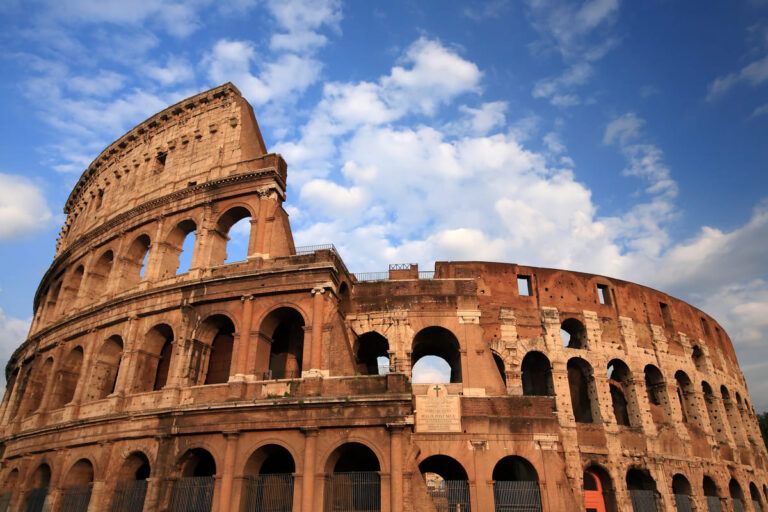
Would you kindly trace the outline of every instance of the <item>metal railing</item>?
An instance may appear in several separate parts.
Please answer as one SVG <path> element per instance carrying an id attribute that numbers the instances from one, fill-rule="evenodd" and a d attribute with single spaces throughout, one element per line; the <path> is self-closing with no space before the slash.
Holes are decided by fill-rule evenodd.
<path id="1" fill-rule="evenodd" d="M 292 474 L 267 474 L 247 476 L 244 483 L 245 507 L 245 512 L 291 512 L 293 504 L 294 478 Z"/>
<path id="2" fill-rule="evenodd" d="M 744 512 L 744 506 L 742 500 L 739 498 L 733 498 L 733 506 L 734 512 Z"/>
<path id="3" fill-rule="evenodd" d="M 189 477 L 181 478 L 173 483 L 170 512 L 210 512 L 212 508 L 212 503 L 214 487 L 214 476 L 204 476 L 202 477 Z"/>
<path id="4" fill-rule="evenodd" d="M 9 508 L 12 496 L 13 495 L 9 492 L 0 496 L 0 512 L 7 512 Z"/>
<path id="5" fill-rule="evenodd" d="M 470 508 L 469 495 L 469 488 L 468 481 L 464 480 L 443 480 L 440 486 L 428 487 L 428 493 L 431 497 L 435 506 L 436 512 L 469 512 Z"/>
<path id="6" fill-rule="evenodd" d="M 755 512 L 762 512 L 762 504 L 757 500 L 753 499 L 752 502 L 753 508 Z"/>
<path id="7" fill-rule="evenodd" d="M 693 512 L 691 501 L 689 496 L 684 494 L 674 494 L 676 509 L 677 512 Z"/>
<path id="8" fill-rule="evenodd" d="M 716 496 L 706 496 L 708 512 L 722 512 L 721 499 Z"/>
<path id="9" fill-rule="evenodd" d="M 380 512 L 380 476 L 378 472 L 346 472 L 344 473 L 335 473 L 328 476 L 326 482 L 326 494 L 324 512 Z"/>
<path id="10" fill-rule="evenodd" d="M 389 280 L 389 272 L 365 272 L 361 273 L 354 273 L 352 274 L 358 282 L 362 282 L 385 281 Z M 419 280 L 433 280 L 435 277 L 435 271 L 419 271 L 418 276 Z"/>
<path id="11" fill-rule="evenodd" d="M 290 379 L 296 379 L 301 377 L 301 371 L 297 370 L 285 371 L 277 371 L 269 370 L 265 372 L 257 373 L 261 380 L 267 380 Z"/>
<path id="12" fill-rule="evenodd" d="M 147 480 L 134 480 L 130 481 L 119 481 L 116 486 L 111 507 L 111 512 L 131 512 L 143 510 L 145 498 L 147 490 Z"/>
<path id="13" fill-rule="evenodd" d="M 542 512 L 540 489 L 537 481 L 495 481 L 493 485 L 494 489 L 495 512 Z"/>
<path id="14" fill-rule="evenodd" d="M 25 504 L 25 512 L 42 512 L 44 507 L 48 492 L 48 487 L 44 488 L 39 488 L 31 489 L 27 494 Z"/>
<path id="15" fill-rule="evenodd" d="M 630 496 L 634 512 L 657 512 L 656 496 L 656 492 L 651 490 L 630 490 Z"/>
<path id="16" fill-rule="evenodd" d="M 300 246 L 295 248 L 295 254 L 298 255 L 312 254 L 313 253 L 322 250 L 330 250 L 338 254 L 337 250 L 333 244 L 321 244 L 317 245 Z"/>
<path id="17" fill-rule="evenodd" d="M 63 490 L 61 496 L 61 503 L 60 512 L 87 512 L 91 497 L 92 485 L 88 484 L 89 485 L 72 487 Z"/>

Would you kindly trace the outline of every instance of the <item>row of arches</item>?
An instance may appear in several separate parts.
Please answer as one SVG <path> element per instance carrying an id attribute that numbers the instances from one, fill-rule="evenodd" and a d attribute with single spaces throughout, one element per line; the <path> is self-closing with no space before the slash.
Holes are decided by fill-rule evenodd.
<path id="1" fill-rule="evenodd" d="M 245 260 L 249 253 L 251 227 L 254 216 L 250 205 L 237 205 L 223 212 L 205 233 L 206 243 L 210 250 L 203 254 L 199 233 L 199 221 L 194 218 L 186 218 L 176 223 L 153 240 L 154 234 L 145 229 L 124 241 L 118 240 L 101 249 L 91 257 L 86 255 L 58 276 L 44 293 L 42 302 L 38 308 L 38 318 L 50 321 L 69 313 L 74 308 L 91 304 L 109 294 L 131 289 L 150 276 L 155 281 L 185 273 L 194 268 L 210 267 Z"/>

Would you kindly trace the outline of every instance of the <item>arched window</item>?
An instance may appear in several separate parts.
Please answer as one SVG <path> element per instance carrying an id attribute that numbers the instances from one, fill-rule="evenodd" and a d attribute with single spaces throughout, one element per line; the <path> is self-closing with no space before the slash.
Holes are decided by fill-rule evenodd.
<path id="1" fill-rule="evenodd" d="M 280 445 L 270 444 L 257 449 L 249 458 L 245 468 L 245 475 L 241 500 L 242 504 L 240 510 L 257 511 L 291 512 L 293 503 L 295 463 L 291 453 Z"/>
<path id="2" fill-rule="evenodd" d="M 64 487 L 61 494 L 61 511 L 86 511 L 89 505 L 94 477 L 94 472 L 92 463 L 87 459 L 80 459 L 71 467 L 64 481 Z"/>
<path id="3" fill-rule="evenodd" d="M 526 354 L 521 364 L 523 393 L 524 395 L 533 396 L 554 396 L 554 390 L 552 376 L 552 368 L 549 360 L 543 353 L 536 351 L 531 351 Z"/>
<path id="4" fill-rule="evenodd" d="M 675 373 L 675 378 L 677 385 L 677 391 L 681 409 L 683 421 L 692 425 L 699 427 L 701 426 L 700 417 L 692 384 L 689 378 L 685 372 L 680 370 Z"/>
<path id="5" fill-rule="evenodd" d="M 251 227 L 251 212 L 243 207 L 233 207 L 225 212 L 218 220 L 215 233 L 212 239 L 212 265 L 218 265 L 246 260 L 248 256 Z"/>
<path id="6" fill-rule="evenodd" d="M 692 510 L 691 499 L 692 493 L 691 486 L 687 478 L 681 474 L 674 474 L 672 481 L 672 491 L 674 496 L 677 512 L 687 512 Z"/>
<path id="7" fill-rule="evenodd" d="M 83 358 L 83 349 L 79 346 L 71 350 L 65 357 L 59 371 L 52 402 L 52 408 L 56 409 L 68 404 L 73 400 L 78 381 L 79 381 Z"/>
<path id="8" fill-rule="evenodd" d="M 501 356 L 496 351 L 491 351 L 492 356 L 496 367 L 504 386 L 506 387 L 506 373 L 505 364 Z"/>
<path id="9" fill-rule="evenodd" d="M 123 275 L 123 289 L 135 287 L 145 276 L 146 266 L 148 261 L 150 248 L 150 239 L 148 235 L 142 234 L 135 239 L 130 245 L 123 261 L 124 270 Z"/>
<path id="10" fill-rule="evenodd" d="M 703 373 L 707 372 L 706 360 L 703 352 L 701 348 L 697 345 L 695 345 L 692 350 L 692 359 L 697 370 Z"/>
<path id="11" fill-rule="evenodd" d="M 736 404 L 736 408 L 738 415 L 738 417 L 741 423 L 741 427 L 749 441 L 754 443 L 754 439 L 750 427 L 749 417 L 746 408 L 738 391 L 735 392 Z"/>
<path id="12" fill-rule="evenodd" d="M 469 485 L 467 473 L 459 462 L 449 456 L 441 455 L 434 455 L 424 459 L 419 465 L 419 469 L 425 481 L 427 490 L 433 501 L 436 510 L 463 511 L 469 511 Z"/>
<path id="13" fill-rule="evenodd" d="M 209 347 L 209 354 L 207 358 L 207 368 L 205 375 L 204 384 L 217 384 L 229 382 L 235 327 L 231 319 L 223 315 L 215 315 L 206 319 L 199 334 L 204 347 Z M 190 375 L 198 375 L 194 355 Z"/>
<path id="14" fill-rule="evenodd" d="M 541 510 L 541 499 L 536 469 L 525 459 L 518 456 L 508 456 L 501 459 L 494 468 L 492 475 L 495 507 L 497 511 L 516 510 Z"/>
<path id="15" fill-rule="evenodd" d="M 133 452 L 125 460 L 118 474 L 118 480 L 115 487 L 113 498 L 111 512 L 126 512 L 139 511 L 143 510 L 147 487 L 147 480 L 150 476 L 151 470 L 149 461 L 146 455 L 141 452 Z"/>
<path id="16" fill-rule="evenodd" d="M 53 361 L 53 357 L 47 357 L 45 361 L 41 366 L 30 372 L 28 384 L 24 393 L 25 397 L 25 401 L 21 415 L 25 417 L 37 411 L 41 405 L 46 387 L 52 378 Z"/>
<path id="17" fill-rule="evenodd" d="M 763 501 L 761 497 L 758 489 L 754 482 L 751 482 L 749 486 L 751 499 L 754 511 L 757 512 L 762 512 L 763 508 Z"/>
<path id="18" fill-rule="evenodd" d="M 0 494 L 0 510 L 9 510 L 10 505 L 13 497 L 13 493 L 17 490 L 19 483 L 19 470 L 14 467 L 8 474 L 3 482 L 2 491 Z"/>
<path id="19" fill-rule="evenodd" d="M 667 423 L 671 423 L 671 414 L 669 406 L 669 401 L 666 387 L 666 383 L 659 369 L 653 365 L 647 365 L 644 370 L 645 382 L 646 390 L 652 418 L 656 424 Z"/>
<path id="20" fill-rule="evenodd" d="M 560 334 L 563 346 L 567 348 L 582 349 L 587 348 L 587 332 L 583 323 L 574 318 L 568 318 L 561 323 Z"/>
<path id="21" fill-rule="evenodd" d="M 727 437 L 726 428 L 724 424 L 711 387 L 706 381 L 702 381 L 702 390 L 711 428 L 717 439 L 721 443 L 727 443 Z"/>
<path id="22" fill-rule="evenodd" d="M 303 361 L 304 339 L 304 320 L 301 314 L 294 309 L 287 307 L 282 307 L 271 312 L 262 322 L 260 332 L 264 339 L 260 342 L 269 346 L 269 367 L 265 374 L 265 378 L 272 379 L 295 378 L 301 376 Z"/>
<path id="23" fill-rule="evenodd" d="M 172 328 L 166 324 L 159 324 L 148 331 L 141 346 L 141 350 L 136 352 L 137 364 L 136 378 L 133 384 L 133 392 L 142 392 L 163 389 L 167 383 L 173 352 L 173 346 L 174 334 Z"/>
<path id="24" fill-rule="evenodd" d="M 379 333 L 373 332 L 369 332 L 359 336 L 355 342 L 355 348 L 357 371 L 364 375 L 375 375 L 384 374 L 389 372 L 389 347 L 387 339 Z"/>
<path id="25" fill-rule="evenodd" d="M 108 289 L 114 262 L 114 254 L 112 250 L 107 250 L 101 255 L 91 267 L 88 276 L 88 280 L 85 291 L 88 298 L 95 300 L 105 295 Z"/>
<path id="26" fill-rule="evenodd" d="M 83 265 L 78 265 L 72 273 L 65 278 L 65 284 L 62 289 L 62 296 L 64 303 L 69 310 L 77 306 L 78 295 L 85 271 Z"/>
<path id="27" fill-rule="evenodd" d="M 361 510 L 375 512 L 380 510 L 381 491 L 380 486 L 380 464 L 378 458 L 372 450 L 363 444 L 352 442 L 339 447 L 329 456 L 325 466 L 326 470 L 325 510 Z"/>
<path id="28" fill-rule="evenodd" d="M 573 412 L 575 421 L 579 423 L 592 423 L 600 420 L 599 413 L 599 408 L 597 400 L 597 394 L 594 383 L 593 371 L 591 365 L 583 359 L 579 358 L 571 358 L 567 364 L 567 372 Z"/>
<path id="29" fill-rule="evenodd" d="M 86 401 L 103 399 L 114 393 L 123 352 L 123 341 L 121 337 L 117 335 L 112 335 L 104 341 L 96 354 L 91 372 L 91 377 L 86 398 Z"/>
<path id="30" fill-rule="evenodd" d="M 656 483 L 648 471 L 644 469 L 632 468 L 627 472 L 626 479 L 627 488 L 629 491 L 634 512 L 640 512 L 657 511 L 656 496 Z"/>
<path id="31" fill-rule="evenodd" d="M 726 386 L 724 384 L 720 389 L 721 396 L 734 441 L 739 445 L 743 446 L 745 444 L 745 440 L 741 426 L 740 417 L 735 405 L 731 399 L 730 394 Z"/>
<path id="32" fill-rule="evenodd" d="M 731 498 L 733 502 L 733 507 L 735 512 L 739 512 L 744 511 L 744 495 L 740 485 L 736 479 L 732 478 L 729 483 L 729 493 Z"/>
<path id="33" fill-rule="evenodd" d="M 721 498 L 717 486 L 712 478 L 705 475 L 703 478 L 703 482 L 702 489 L 707 502 L 708 510 L 711 511 L 717 511 L 721 510 Z"/>
<path id="34" fill-rule="evenodd" d="M 591 510 L 607 512 L 617 512 L 618 509 L 616 503 L 615 492 L 610 474 L 603 467 L 596 465 L 592 465 L 584 470 L 583 477 L 583 483 L 584 505 L 585 510 Z"/>
<path id="35" fill-rule="evenodd" d="M 159 277 L 162 279 L 187 272 L 191 269 L 192 260 L 196 239 L 196 225 L 194 221 L 190 220 L 185 220 L 176 225 L 169 234 L 165 242 Z"/>
<path id="36" fill-rule="evenodd" d="M 614 414 L 617 424 L 627 426 L 641 426 L 639 407 L 631 373 L 627 365 L 622 361 L 618 359 L 614 359 L 608 363 L 608 376 Z"/>
<path id="37" fill-rule="evenodd" d="M 49 488 L 51 476 L 51 470 L 47 463 L 43 463 L 38 466 L 32 475 L 29 487 L 26 493 L 25 508 L 26 512 L 43 512 Z"/>
<path id="38" fill-rule="evenodd" d="M 59 296 L 61 292 L 62 286 L 62 281 L 60 280 L 53 285 L 52 285 L 50 289 L 47 297 L 47 301 L 45 309 L 45 313 L 46 320 L 52 320 L 58 316 L 58 307 Z"/>
<path id="39" fill-rule="evenodd" d="M 462 373 L 459 341 L 449 330 L 442 327 L 433 326 L 421 330 L 414 338 L 412 345 L 411 359 L 412 371 L 412 382 L 417 383 L 445 383 L 446 376 L 451 384 L 462 382 Z M 450 373 L 444 372 L 446 364 L 450 369 Z M 439 365 L 439 360 L 442 360 L 443 365 Z"/>
<path id="40" fill-rule="evenodd" d="M 216 464 L 214 458 L 206 449 L 196 448 L 186 452 L 181 459 L 180 468 L 181 477 L 173 482 L 170 511 L 175 512 L 191 511 L 200 512 L 210 512 L 212 508 L 214 485 L 216 470 Z"/>

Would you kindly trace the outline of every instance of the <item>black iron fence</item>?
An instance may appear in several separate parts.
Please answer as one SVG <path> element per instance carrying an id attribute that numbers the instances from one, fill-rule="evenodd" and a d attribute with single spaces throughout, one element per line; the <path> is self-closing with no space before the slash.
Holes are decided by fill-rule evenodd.
<path id="1" fill-rule="evenodd" d="M 762 504 L 758 501 L 753 499 L 752 502 L 753 508 L 755 512 L 762 512 Z"/>
<path id="2" fill-rule="evenodd" d="M 269 370 L 265 372 L 257 373 L 261 380 L 267 380 L 290 379 L 296 379 L 301 378 L 301 371 L 297 370 L 292 370 L 288 371 L 284 370 L 272 371 L 274 370 Z"/>
<path id="3" fill-rule="evenodd" d="M 437 512 L 470 512 L 469 488 L 468 481 L 464 480 L 443 480 L 440 484 L 433 487 L 428 485 L 428 493 L 431 496 Z"/>
<path id="4" fill-rule="evenodd" d="M 92 485 L 88 483 L 88 485 L 72 487 L 63 490 L 61 494 L 61 503 L 60 512 L 87 512 L 91 497 Z"/>
<path id="5" fill-rule="evenodd" d="M 292 474 L 266 474 L 262 475 L 247 476 L 244 483 L 244 489 L 245 511 L 250 512 L 291 512 L 293 503 L 294 483 L 294 478 Z"/>
<path id="6" fill-rule="evenodd" d="M 534 481 L 496 481 L 494 484 L 494 499 L 496 512 L 541 512 L 542 508 L 541 503 L 541 496 L 538 482 Z"/>
<path id="7" fill-rule="evenodd" d="M 630 496 L 634 512 L 657 512 L 656 492 L 651 490 L 630 490 Z"/>
<path id="8" fill-rule="evenodd" d="M 683 494 L 674 494 L 676 508 L 677 512 L 693 512 L 693 508 L 691 502 L 690 496 Z"/>
<path id="9" fill-rule="evenodd" d="M 317 245 L 300 246 L 295 248 L 296 251 L 296 255 L 300 255 L 309 254 L 322 250 L 330 250 L 338 254 L 338 252 L 333 244 L 321 244 Z"/>
<path id="10" fill-rule="evenodd" d="M 744 506 L 742 500 L 738 498 L 733 498 L 733 506 L 734 512 L 744 512 Z"/>
<path id="11" fill-rule="evenodd" d="M 328 476 L 326 482 L 325 503 L 324 512 L 380 512 L 380 476 L 378 472 L 347 472 L 345 473 L 335 473 Z"/>
<path id="12" fill-rule="evenodd" d="M 212 508 L 212 503 L 214 487 L 214 476 L 204 476 L 202 477 L 185 477 L 175 481 L 173 485 L 170 512 L 210 512 Z"/>
<path id="13" fill-rule="evenodd" d="M 7 512 L 9 508 L 12 495 L 11 493 L 5 493 L 0 496 L 0 512 Z"/>
<path id="14" fill-rule="evenodd" d="M 716 496 L 706 496 L 707 502 L 708 512 L 722 512 L 721 499 Z"/>
<path id="15" fill-rule="evenodd" d="M 42 512 L 44 508 L 48 492 L 48 488 L 35 488 L 28 491 L 25 502 L 25 512 Z"/>
<path id="16" fill-rule="evenodd" d="M 131 481 L 121 481 L 117 482 L 112 501 L 111 512 L 134 512 L 143 510 L 147 489 L 147 480 L 133 480 Z"/>

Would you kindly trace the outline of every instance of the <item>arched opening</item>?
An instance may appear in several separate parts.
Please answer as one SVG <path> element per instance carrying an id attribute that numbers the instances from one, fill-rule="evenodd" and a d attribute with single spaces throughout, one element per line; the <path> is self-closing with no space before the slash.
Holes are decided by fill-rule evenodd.
<path id="1" fill-rule="evenodd" d="M 123 352 L 123 341 L 121 337 L 117 335 L 113 335 L 105 340 L 97 353 L 92 365 L 90 383 L 86 400 L 97 400 L 105 398 L 114 392 Z"/>
<path id="2" fill-rule="evenodd" d="M 83 347 L 77 346 L 68 353 L 58 371 L 52 403 L 52 408 L 56 409 L 72 402 L 80 375 L 83 358 Z"/>
<path id="3" fill-rule="evenodd" d="M 647 365 L 644 370 L 645 382 L 646 390 L 652 418 L 656 424 L 666 423 L 670 423 L 671 415 L 669 407 L 669 401 L 666 388 L 666 383 L 659 369 L 653 365 Z"/>
<path id="4" fill-rule="evenodd" d="M 355 349 L 357 369 L 358 373 L 365 375 L 382 375 L 390 372 L 389 357 L 389 347 L 387 339 L 377 332 L 368 332 L 358 337 L 355 343 Z"/>
<path id="5" fill-rule="evenodd" d="M 739 414 L 734 403 L 731 399 L 730 394 L 726 386 L 722 385 L 720 389 L 721 398 L 726 412 L 727 419 L 731 429 L 733 438 L 737 445 L 743 446 L 745 443 L 745 438 L 741 429 L 741 423 Z"/>
<path id="6" fill-rule="evenodd" d="M 642 512 L 657 511 L 656 490 L 656 485 L 655 481 L 645 469 L 632 468 L 627 472 L 626 479 L 626 484 L 629 491 L 634 512 Z"/>
<path id="7" fill-rule="evenodd" d="M 118 474 L 118 478 L 113 497 L 111 512 L 131 512 L 143 510 L 147 487 L 147 480 L 150 476 L 151 472 L 151 467 L 147 456 L 141 452 L 133 452 L 125 460 Z"/>
<path id="8" fill-rule="evenodd" d="M 251 212 L 243 207 L 234 207 L 225 212 L 219 219 L 216 226 L 216 230 L 212 239 L 212 265 L 218 265 L 246 260 L 248 255 L 251 227 Z"/>
<path id="9" fill-rule="evenodd" d="M 707 507 L 710 512 L 721 512 L 721 498 L 717 486 L 712 478 L 705 475 L 703 478 L 703 483 L 702 488 L 707 503 Z"/>
<path id="10" fill-rule="evenodd" d="M 86 291 L 87 296 L 93 301 L 105 295 L 108 289 L 114 262 L 114 254 L 112 250 L 107 250 L 97 259 L 95 264 L 91 266 L 88 276 L 88 281 Z"/>
<path id="11" fill-rule="evenodd" d="M 588 511 L 601 512 L 615 512 L 618 510 L 616 505 L 615 492 L 610 474 L 603 467 L 596 465 L 591 465 L 584 470 L 583 479 L 584 509 Z"/>
<path id="12" fill-rule="evenodd" d="M 438 368 L 431 360 L 429 366 L 423 365 L 421 367 L 417 366 L 420 360 L 428 356 L 433 356 L 443 360 L 450 368 L 449 383 L 462 383 L 462 375 L 460 349 L 460 344 L 451 331 L 442 327 L 434 326 L 420 330 L 414 338 L 412 345 L 411 361 L 413 382 L 428 383 L 444 383 L 444 380 L 434 381 L 434 377 L 444 377 L 434 370 Z"/>
<path id="13" fill-rule="evenodd" d="M 754 482 L 751 482 L 749 486 L 751 499 L 753 508 L 755 512 L 763 512 L 763 501 L 761 497 L 758 489 Z"/>
<path id="14" fill-rule="evenodd" d="M 26 492 L 25 507 L 26 512 L 43 512 L 50 484 L 51 474 L 51 470 L 47 463 L 43 463 L 38 466 L 32 475 L 30 482 L 30 486 Z"/>
<path id="15" fill-rule="evenodd" d="M 93 464 L 87 459 L 80 459 L 71 467 L 65 478 L 63 489 L 61 495 L 61 510 L 69 512 L 86 512 L 90 502 L 94 475 Z"/>
<path id="16" fill-rule="evenodd" d="M 282 307 L 271 312 L 263 321 L 259 331 L 263 338 L 259 343 L 268 345 L 269 361 L 260 362 L 259 366 L 263 368 L 268 365 L 268 369 L 263 378 L 270 379 L 296 378 L 301 376 L 303 365 L 304 335 L 304 320 L 301 314 L 294 309 L 287 307 Z M 258 352 L 266 353 L 266 349 Z"/>
<path id="17" fill-rule="evenodd" d="M 734 512 L 744 512 L 744 497 L 743 492 L 739 483 L 735 478 L 731 478 L 729 485 L 729 493 L 732 500 Z"/>
<path id="18" fill-rule="evenodd" d="M 465 512 L 470 510 L 468 475 L 460 463 L 451 457 L 443 455 L 433 455 L 420 462 L 419 469 L 425 481 L 427 490 L 433 501 L 436 511 L 458 511 Z"/>
<path id="19" fill-rule="evenodd" d="M 351 308 L 351 296 L 349 287 L 346 282 L 342 282 L 339 288 L 339 307 L 340 311 L 343 316 L 350 312 Z"/>
<path id="20" fill-rule="evenodd" d="M 206 355 L 197 352 L 208 349 L 207 366 L 205 374 L 204 384 L 219 384 L 228 382 L 230 374 L 235 328 L 231 319 L 223 315 L 215 315 L 205 320 L 198 335 L 203 343 L 195 345 L 191 362 L 190 375 L 196 377 L 199 373 L 200 361 Z M 193 383 L 199 380 L 194 378 Z"/>
<path id="21" fill-rule="evenodd" d="M 675 373 L 675 378 L 677 385 L 677 392 L 680 405 L 683 422 L 699 427 L 701 426 L 699 412 L 696 404 L 696 400 L 692 382 L 685 372 L 680 370 Z"/>
<path id="22" fill-rule="evenodd" d="M 561 340 L 565 348 L 583 349 L 587 347 L 587 332 L 584 324 L 577 319 L 573 318 L 568 318 L 561 323 L 560 332 Z"/>
<path id="23" fill-rule="evenodd" d="M 520 510 L 541 511 L 541 499 L 537 472 L 530 462 L 520 456 L 507 456 L 498 461 L 492 473 L 495 509 L 498 512 L 504 512 L 510 510 Z"/>
<path id="24" fill-rule="evenodd" d="M 363 444 L 352 442 L 338 447 L 331 455 L 326 462 L 325 512 L 340 510 L 354 512 L 375 512 L 380 510 L 380 464 L 378 458 L 372 450 Z"/>
<path id="25" fill-rule="evenodd" d="M 600 421 L 597 394 L 595 387 L 592 367 L 588 362 L 580 358 L 571 358 L 567 364 L 567 371 L 572 407 L 574 418 L 577 423 L 592 423 L 596 421 Z"/>
<path id="26" fill-rule="evenodd" d="M 704 354 L 701 348 L 697 345 L 695 345 L 692 350 L 692 359 L 696 368 L 699 372 L 706 373 L 707 370 L 705 358 Z"/>
<path id="27" fill-rule="evenodd" d="M 77 301 L 78 295 L 85 271 L 83 265 L 78 265 L 75 269 L 65 280 L 61 295 L 64 303 L 69 310 L 77 306 Z"/>
<path id="28" fill-rule="evenodd" d="M 679 512 L 688 512 L 692 511 L 692 491 L 691 486 L 687 478 L 681 474 L 674 474 L 672 481 L 672 490 L 675 501 L 676 509 Z"/>
<path id="29" fill-rule="evenodd" d="M 124 268 L 123 277 L 124 283 L 123 288 L 126 289 L 137 285 L 144 278 L 150 250 L 150 239 L 148 235 L 142 234 L 135 239 L 130 245 L 123 261 Z"/>
<path id="30" fill-rule="evenodd" d="M 2 491 L 0 494 L 0 511 L 8 511 L 13 497 L 13 494 L 19 486 L 19 473 L 18 469 L 14 468 L 8 474 L 3 482 Z"/>
<path id="31" fill-rule="evenodd" d="M 30 368 L 29 378 L 24 392 L 25 398 L 23 409 L 19 414 L 23 417 L 27 417 L 38 410 L 42 402 L 46 387 L 52 377 L 53 365 L 53 357 L 47 357 L 44 363 L 34 371 Z"/>
<path id="32" fill-rule="evenodd" d="M 501 356 L 497 352 L 491 351 L 492 356 L 497 370 L 504 386 L 506 387 L 507 382 L 506 379 L 506 373 L 505 364 Z"/>
<path id="33" fill-rule="evenodd" d="M 170 512 L 210 512 L 212 508 L 214 486 L 216 471 L 216 464 L 214 458 L 206 449 L 196 448 L 187 451 L 182 457 L 179 464 L 180 476 L 173 484 Z"/>
<path id="34" fill-rule="evenodd" d="M 738 391 L 735 394 L 736 404 L 736 408 L 741 425 L 741 427 L 749 441 L 754 442 L 752 431 L 749 427 L 749 418 L 745 404 L 742 400 L 741 396 Z"/>
<path id="35" fill-rule="evenodd" d="M 609 380 L 610 391 L 615 419 L 618 425 L 637 427 L 641 425 L 639 408 L 632 377 L 629 367 L 620 359 L 615 359 L 609 362 L 607 376 Z"/>
<path id="36" fill-rule="evenodd" d="M 58 314 L 58 307 L 59 296 L 61 292 L 62 286 L 62 281 L 60 280 L 50 287 L 50 289 L 45 309 L 45 316 L 47 320 L 50 320 L 56 318 Z"/>
<path id="37" fill-rule="evenodd" d="M 702 381 L 702 391 L 711 427 L 719 443 L 727 443 L 727 434 L 711 386 L 706 381 Z"/>
<path id="38" fill-rule="evenodd" d="M 189 219 L 178 223 L 168 235 L 164 245 L 159 278 L 162 279 L 188 272 L 191 268 L 193 255 L 196 239 L 196 225 L 194 221 Z"/>
<path id="39" fill-rule="evenodd" d="M 241 510 L 249 512 L 261 511 L 278 512 L 291 512 L 293 505 L 295 462 L 289 451 L 278 445 L 270 444 L 260 448 L 251 455 L 245 467 Z"/>
<path id="40" fill-rule="evenodd" d="M 174 335 L 172 328 L 166 324 L 159 324 L 150 329 L 145 336 L 142 350 L 134 353 L 138 360 L 137 364 L 136 379 L 133 385 L 134 392 L 143 392 L 163 389 L 167 383 L 173 353 Z"/>
<path id="41" fill-rule="evenodd" d="M 523 394 L 529 396 L 554 396 L 554 390 L 551 364 L 549 360 L 543 353 L 536 351 L 532 351 L 527 353 L 523 359 L 521 366 Z"/>

